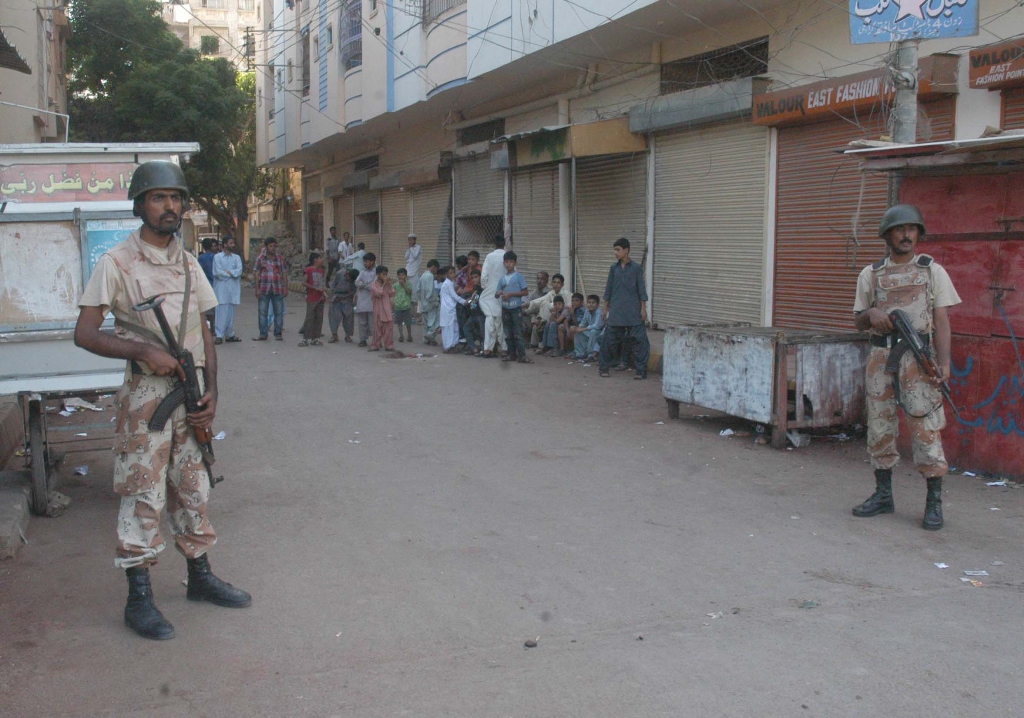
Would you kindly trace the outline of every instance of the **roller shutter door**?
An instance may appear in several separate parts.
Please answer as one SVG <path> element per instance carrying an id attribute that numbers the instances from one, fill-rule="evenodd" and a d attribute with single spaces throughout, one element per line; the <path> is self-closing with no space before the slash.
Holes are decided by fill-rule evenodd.
<path id="1" fill-rule="evenodd" d="M 455 214 L 456 218 L 504 215 L 504 188 L 505 172 L 491 169 L 489 155 L 458 161 L 455 165 Z"/>
<path id="2" fill-rule="evenodd" d="M 646 247 L 647 227 L 647 153 L 631 155 L 618 155 L 578 159 L 576 166 L 575 199 L 575 245 L 574 258 L 575 290 L 585 294 L 596 294 L 603 298 L 609 268 L 615 261 L 612 245 L 616 239 L 626 236 L 634 247 Z M 637 255 L 637 262 L 642 258 L 642 248 Z"/>
<path id="3" fill-rule="evenodd" d="M 422 268 L 425 269 L 428 260 L 435 257 L 442 264 L 451 264 L 451 243 L 452 239 L 451 212 L 451 183 L 444 183 L 412 191 L 413 217 L 413 226 L 419 242 L 423 248 Z"/>
<path id="4" fill-rule="evenodd" d="M 389 268 L 389 276 L 393 278 L 396 274 L 398 269 L 405 266 L 405 252 L 408 247 L 408 236 L 410 232 L 409 213 L 409 193 L 401 189 L 389 189 L 381 192 L 381 254 L 379 263 L 382 263 Z"/>
<path id="5" fill-rule="evenodd" d="M 378 256 L 380 255 L 380 191 L 362 191 L 354 193 L 353 200 L 353 211 L 354 217 L 353 242 L 355 246 L 361 242 L 365 244 L 366 251 L 371 252 Z M 375 230 L 359 217 L 362 215 L 371 214 L 376 212 L 377 224 Z"/>
<path id="6" fill-rule="evenodd" d="M 1002 129 L 1006 130 L 1013 129 L 1024 129 L 1024 88 L 1007 89 L 1002 92 Z"/>
<path id="7" fill-rule="evenodd" d="M 877 237 L 878 222 L 887 207 L 888 181 L 884 174 L 859 172 L 857 161 L 835 152 L 854 140 L 878 136 L 885 132 L 882 118 L 875 118 L 863 129 L 842 118 L 821 123 L 781 128 L 778 135 L 778 169 L 773 326 L 818 330 L 853 331 L 852 310 L 857 278 L 861 268 L 885 255 L 884 241 Z M 918 141 L 939 141 L 953 137 L 954 100 L 946 99 L 921 105 Z M 853 221 L 859 209 L 855 243 Z"/>
<path id="8" fill-rule="evenodd" d="M 745 123 L 714 126 L 699 130 L 660 136 L 655 139 L 655 226 L 652 310 L 653 321 L 663 326 L 698 323 L 748 322 L 756 326 L 762 323 L 763 281 L 765 262 L 765 231 L 768 130 Z M 634 257 L 639 262 L 642 251 Z"/>
<path id="9" fill-rule="evenodd" d="M 544 165 L 518 171 L 513 174 L 512 193 L 512 250 L 518 255 L 518 267 L 531 290 L 535 288 L 537 271 L 547 271 L 551 276 L 559 271 L 559 228 L 558 165 Z"/>
<path id="10" fill-rule="evenodd" d="M 351 195 L 342 195 L 334 198 L 334 225 L 336 228 L 339 239 L 343 236 L 344 232 L 348 232 L 352 235 L 353 215 L 353 204 Z"/>

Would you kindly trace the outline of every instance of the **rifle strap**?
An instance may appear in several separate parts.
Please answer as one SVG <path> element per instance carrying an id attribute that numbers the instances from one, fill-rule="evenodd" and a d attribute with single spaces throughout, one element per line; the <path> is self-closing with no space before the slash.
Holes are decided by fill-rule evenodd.
<path id="1" fill-rule="evenodd" d="M 165 338 L 159 334 L 144 326 L 119 317 L 115 317 L 115 325 L 140 337 L 166 348 L 167 344 Z"/>
<path id="2" fill-rule="evenodd" d="M 192 286 L 191 285 L 191 272 L 189 267 L 187 255 L 180 236 L 178 238 L 179 247 L 182 257 L 182 261 L 185 277 L 185 286 L 177 340 L 180 348 L 184 349 L 184 341 L 187 329 L 190 298 Z"/>

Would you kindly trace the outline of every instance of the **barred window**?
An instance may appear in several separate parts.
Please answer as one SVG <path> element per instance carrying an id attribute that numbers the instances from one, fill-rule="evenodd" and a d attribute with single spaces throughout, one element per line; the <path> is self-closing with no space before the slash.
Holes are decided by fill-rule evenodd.
<path id="1" fill-rule="evenodd" d="M 435 20 L 448 10 L 466 3 L 466 0 L 421 0 L 422 4 L 422 14 L 423 24 L 427 24 Z"/>
<path id="2" fill-rule="evenodd" d="M 663 64 L 661 70 L 661 95 L 695 89 L 727 81 L 766 74 L 768 70 L 768 37 L 766 36 L 716 50 Z"/>
<path id="3" fill-rule="evenodd" d="M 362 0 L 349 0 L 342 8 L 339 23 L 339 45 L 341 66 L 343 72 L 361 65 L 362 53 L 361 33 L 362 29 Z"/>

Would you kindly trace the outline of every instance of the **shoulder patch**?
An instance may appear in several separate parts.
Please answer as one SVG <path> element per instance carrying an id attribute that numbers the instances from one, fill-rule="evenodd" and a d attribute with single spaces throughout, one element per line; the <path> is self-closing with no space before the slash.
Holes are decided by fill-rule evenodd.
<path id="1" fill-rule="evenodd" d="M 885 267 L 886 263 L 887 263 L 888 257 L 883 257 L 871 265 L 873 270 L 877 271 Z"/>
<path id="2" fill-rule="evenodd" d="M 921 267 L 929 267 L 934 261 L 933 257 L 929 255 L 923 254 L 918 256 L 915 263 Z"/>

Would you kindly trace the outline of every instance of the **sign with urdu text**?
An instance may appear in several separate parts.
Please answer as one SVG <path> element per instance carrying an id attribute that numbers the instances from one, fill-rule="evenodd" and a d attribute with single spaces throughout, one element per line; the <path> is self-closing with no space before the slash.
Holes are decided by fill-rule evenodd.
<path id="1" fill-rule="evenodd" d="M 965 37 L 978 35 L 979 0 L 849 0 L 851 44 L 888 43 L 911 39 L 932 39 Z"/>

